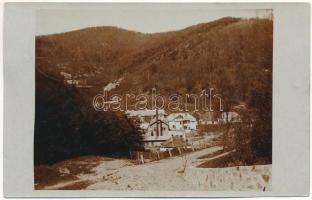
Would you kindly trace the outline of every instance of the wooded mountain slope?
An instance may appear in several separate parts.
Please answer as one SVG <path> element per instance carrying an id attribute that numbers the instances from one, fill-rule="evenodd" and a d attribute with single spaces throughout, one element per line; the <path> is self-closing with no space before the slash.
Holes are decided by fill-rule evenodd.
<path id="1" fill-rule="evenodd" d="M 153 86 L 157 84 L 160 92 L 166 95 L 175 93 L 180 94 L 187 92 L 198 93 L 203 89 L 215 88 L 220 93 L 231 98 L 235 102 L 248 100 L 248 95 L 252 89 L 266 85 L 271 85 L 273 38 L 273 21 L 268 19 L 253 19 L 224 18 L 208 23 L 195 25 L 182 30 L 163 33 L 145 34 L 113 27 L 97 27 L 57 34 L 36 37 L 36 67 L 47 74 L 58 78 L 61 71 L 67 72 L 79 77 L 85 77 L 90 85 L 94 86 L 91 90 L 99 91 L 108 83 L 121 77 L 124 78 L 120 86 L 115 92 L 119 93 L 129 92 L 150 94 Z"/>

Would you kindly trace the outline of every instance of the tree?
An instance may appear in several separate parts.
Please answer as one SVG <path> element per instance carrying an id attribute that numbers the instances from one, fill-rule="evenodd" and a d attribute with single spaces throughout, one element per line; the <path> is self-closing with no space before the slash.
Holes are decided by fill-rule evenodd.
<path id="1" fill-rule="evenodd" d="M 269 70 L 262 73 L 261 81 L 257 85 L 251 92 L 250 97 L 249 104 L 252 109 L 252 111 L 254 118 L 253 126 L 251 136 L 251 146 L 253 153 L 254 158 L 265 157 L 271 161 L 272 157 L 272 74 Z"/>
<path id="2" fill-rule="evenodd" d="M 35 122 L 34 147 L 34 160 L 35 164 L 50 164 L 62 160 L 64 160 L 83 155 L 95 155 L 124 156 L 129 155 L 129 151 L 139 150 L 143 149 L 142 133 L 137 125 L 124 116 L 119 116 L 111 112 L 97 112 L 84 103 L 79 96 L 75 87 L 68 87 L 63 82 L 48 78 L 36 70 L 36 99 Z"/>

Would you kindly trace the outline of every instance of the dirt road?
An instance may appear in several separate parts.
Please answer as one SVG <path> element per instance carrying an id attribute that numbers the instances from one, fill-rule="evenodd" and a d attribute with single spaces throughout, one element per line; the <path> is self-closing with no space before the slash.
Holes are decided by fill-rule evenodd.
<path id="1" fill-rule="evenodd" d="M 88 187 L 88 189 L 119 189 L 123 190 L 127 189 L 129 190 L 133 189 L 138 190 L 184 190 L 195 189 L 193 184 L 186 180 L 183 171 L 184 167 L 195 166 L 199 164 L 197 157 L 220 150 L 223 147 L 213 147 L 185 155 L 162 160 L 144 164 L 145 165 L 136 165 L 126 166 L 118 168 L 120 161 L 111 161 L 116 163 L 117 168 L 109 167 L 104 163 L 100 165 L 96 168 L 97 176 L 102 177 L 107 177 L 107 181 L 100 181 L 93 184 Z"/>
<path id="2" fill-rule="evenodd" d="M 262 190 L 271 188 L 271 165 L 248 166 L 237 168 L 195 168 L 208 159 L 198 159 L 198 157 L 221 150 L 223 147 L 212 147 L 187 154 L 183 156 L 174 157 L 139 165 L 134 165 L 128 160 L 123 160 L 119 159 L 110 161 L 103 161 L 88 174 L 79 175 L 79 179 L 73 182 L 61 183 L 44 189 L 57 189 L 72 184 L 78 183 L 82 181 L 90 183 L 85 189 L 100 190 L 231 190 L 255 190 L 253 189 Z"/>

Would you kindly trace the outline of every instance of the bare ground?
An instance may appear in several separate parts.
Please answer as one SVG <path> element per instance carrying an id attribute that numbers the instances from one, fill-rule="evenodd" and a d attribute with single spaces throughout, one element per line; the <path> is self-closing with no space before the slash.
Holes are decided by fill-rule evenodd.
<path id="1" fill-rule="evenodd" d="M 99 159 L 92 162 L 92 168 L 88 168 L 82 174 L 75 170 L 75 178 L 66 180 L 60 178 L 55 182 L 37 187 L 39 189 L 80 189 L 103 190 L 256 190 L 270 190 L 271 186 L 271 165 L 246 166 L 242 168 L 210 168 L 197 168 L 197 166 L 208 160 L 206 159 L 199 159 L 199 157 L 215 153 L 223 149 L 221 147 L 213 147 L 194 152 L 181 156 L 169 158 L 140 165 L 135 164 L 131 161 L 126 159 Z M 222 157 L 223 155 L 214 154 L 218 157 Z M 210 156 L 209 161 L 215 158 Z M 78 164 L 82 161 L 78 159 Z M 71 161 L 72 164 L 76 162 Z"/>

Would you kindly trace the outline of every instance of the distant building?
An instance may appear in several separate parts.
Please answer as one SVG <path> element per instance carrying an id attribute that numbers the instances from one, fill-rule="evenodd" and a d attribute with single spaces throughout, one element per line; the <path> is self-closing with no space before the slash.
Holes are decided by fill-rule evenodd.
<path id="1" fill-rule="evenodd" d="M 68 85 L 70 85 L 78 87 L 84 87 L 88 88 L 93 86 L 90 85 L 87 85 L 87 80 L 85 79 L 76 79 L 69 73 L 64 72 L 60 72 L 60 75 L 63 76 L 64 80 L 64 83 Z"/>
<path id="2" fill-rule="evenodd" d="M 156 114 L 156 110 L 144 109 L 146 110 L 129 110 L 125 112 L 128 118 L 135 118 L 139 119 L 141 123 L 150 123 L 150 121 L 154 118 Z M 167 116 L 167 113 L 163 110 L 158 110 L 158 116 L 161 117 Z"/>
<path id="3" fill-rule="evenodd" d="M 137 120 L 139 122 L 140 126 L 144 133 L 144 138 L 145 148 L 152 148 L 161 147 L 164 142 L 170 139 L 179 139 L 186 140 L 186 134 L 196 130 L 197 126 L 197 121 L 195 117 L 188 113 L 173 113 L 169 115 L 163 110 L 130 110 L 125 112 L 129 119 L 130 118 Z"/>
<path id="4" fill-rule="evenodd" d="M 218 122 L 218 120 L 215 113 L 213 112 L 206 112 L 202 113 L 198 113 L 199 123 L 200 125 L 204 125 L 217 124 Z"/>
<path id="5" fill-rule="evenodd" d="M 197 128 L 198 123 L 195 117 L 188 113 L 173 113 L 169 115 L 168 114 L 167 119 L 169 123 L 170 130 L 175 131 L 182 131 L 186 133 L 190 133 L 191 131 L 195 131 Z"/>
<path id="6" fill-rule="evenodd" d="M 225 123 L 227 122 L 231 123 L 235 123 L 242 122 L 241 118 L 239 114 L 235 112 L 222 112 L 221 116 L 218 120 L 219 123 Z"/>
<path id="7" fill-rule="evenodd" d="M 151 120 L 151 121 L 147 128 L 144 132 L 145 132 L 144 139 L 146 149 L 147 148 L 160 147 L 162 143 L 166 141 L 171 138 L 171 136 L 169 132 L 169 125 L 167 120 L 164 116 L 160 117 L 159 115 L 158 120 L 156 116 Z"/>
<path id="8" fill-rule="evenodd" d="M 140 128 L 143 130 L 144 134 L 144 138 L 145 148 L 152 148 L 161 146 L 161 143 L 169 139 L 170 139 L 171 135 L 169 133 L 169 126 L 167 118 L 166 120 L 167 115 L 165 111 L 163 110 L 151 110 L 145 109 L 147 110 L 132 110 L 126 111 L 126 115 L 130 118 L 138 120 L 140 123 Z M 155 114 L 157 113 L 158 115 Z"/>

